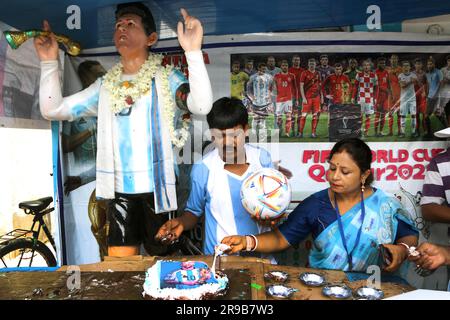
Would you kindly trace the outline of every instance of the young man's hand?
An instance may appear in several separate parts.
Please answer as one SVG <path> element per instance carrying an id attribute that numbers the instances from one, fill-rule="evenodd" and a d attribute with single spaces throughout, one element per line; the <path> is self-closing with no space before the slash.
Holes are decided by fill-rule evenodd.
<path id="1" fill-rule="evenodd" d="M 274 219 L 265 218 L 261 218 L 258 214 L 254 216 L 252 216 L 252 219 L 262 226 L 265 227 L 269 227 L 273 229 L 277 227 L 278 223 L 285 218 L 286 214 L 284 213 L 278 217 Z"/>
<path id="2" fill-rule="evenodd" d="M 185 9 L 181 8 L 180 10 L 184 20 L 184 22 L 178 22 L 177 31 L 179 43 L 185 52 L 193 51 L 197 51 L 201 49 L 202 42 L 203 36 L 203 30 L 202 26 L 200 22 L 197 18 L 190 16 Z"/>
<path id="3" fill-rule="evenodd" d="M 183 225 L 179 219 L 175 218 L 168 221 L 163 225 L 160 228 L 155 236 L 155 240 L 159 241 L 163 244 L 165 245 L 169 245 L 175 242 L 180 236 L 184 230 L 184 226 Z"/>
<path id="4" fill-rule="evenodd" d="M 41 61 L 49 61 L 58 59 L 58 51 L 59 47 L 55 36 L 51 31 L 50 25 L 47 20 L 43 20 L 43 30 L 51 32 L 49 36 L 42 36 L 34 38 L 34 45 L 38 56 Z"/>
<path id="5" fill-rule="evenodd" d="M 225 252 L 228 254 L 231 254 L 236 253 L 242 251 L 246 249 L 247 245 L 246 237 L 245 236 L 241 236 L 235 235 L 237 236 L 229 236 L 222 239 L 221 243 L 224 244 L 228 245 L 231 249 Z"/>
<path id="6" fill-rule="evenodd" d="M 417 249 L 420 253 L 420 255 L 416 257 L 409 257 L 409 260 L 424 269 L 430 270 L 434 270 L 446 264 L 448 259 L 450 260 L 449 254 L 450 256 L 449 250 L 444 247 L 436 245 L 429 243 L 422 243 Z"/>

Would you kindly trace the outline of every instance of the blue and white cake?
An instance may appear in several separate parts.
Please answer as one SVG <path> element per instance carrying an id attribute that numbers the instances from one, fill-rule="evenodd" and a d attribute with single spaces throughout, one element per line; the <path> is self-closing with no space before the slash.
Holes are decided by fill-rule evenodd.
<path id="1" fill-rule="evenodd" d="M 147 270 L 145 279 L 143 296 L 147 299 L 176 300 L 197 300 L 210 299 L 225 294 L 228 284 L 228 277 L 224 274 L 220 272 L 213 273 L 205 262 L 197 261 L 189 261 L 185 262 L 175 261 L 160 260 Z"/>

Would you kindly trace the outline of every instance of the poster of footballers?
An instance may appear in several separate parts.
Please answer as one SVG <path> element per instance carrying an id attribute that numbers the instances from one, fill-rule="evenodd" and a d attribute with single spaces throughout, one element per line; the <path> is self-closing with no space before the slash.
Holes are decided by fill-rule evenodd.
<path id="1" fill-rule="evenodd" d="M 439 53 L 376 53 L 308 52 L 272 53 L 248 54 L 230 54 L 230 80 L 231 96 L 241 99 L 247 107 L 250 115 L 252 132 L 260 142 L 269 142 L 275 137 L 281 142 L 315 142 L 336 141 L 348 136 L 358 137 L 370 142 L 397 141 L 426 141 L 435 139 L 433 133 L 447 126 L 443 108 L 450 98 L 450 55 Z"/>

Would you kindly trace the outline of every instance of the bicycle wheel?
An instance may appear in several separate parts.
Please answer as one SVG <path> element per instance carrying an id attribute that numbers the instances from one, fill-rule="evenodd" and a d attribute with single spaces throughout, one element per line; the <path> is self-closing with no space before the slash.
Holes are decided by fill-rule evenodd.
<path id="1" fill-rule="evenodd" d="M 40 241 L 34 242 L 34 240 L 29 238 L 19 238 L 9 242 L 5 245 L 0 247 L 0 268 L 29 267 L 53 267 L 57 265 L 56 260 L 52 252 L 45 244 Z"/>

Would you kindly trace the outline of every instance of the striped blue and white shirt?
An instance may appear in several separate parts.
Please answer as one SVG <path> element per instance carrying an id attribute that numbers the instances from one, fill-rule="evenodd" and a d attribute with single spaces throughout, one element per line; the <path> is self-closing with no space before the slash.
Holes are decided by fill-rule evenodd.
<path id="1" fill-rule="evenodd" d="M 271 94 L 273 83 L 273 77 L 267 73 L 260 75 L 258 72 L 250 77 L 249 81 L 247 85 L 249 91 L 253 93 L 254 98 L 253 103 L 256 106 L 266 106 L 272 102 Z"/>
<path id="2" fill-rule="evenodd" d="M 217 167 L 208 166 L 208 159 L 215 155 L 213 151 L 205 156 L 203 160 L 194 164 L 191 173 L 191 189 L 188 201 L 185 210 L 193 214 L 198 217 L 205 215 L 205 232 L 203 250 L 205 254 L 214 254 L 214 246 L 221 242 L 223 236 L 228 236 L 234 234 L 226 234 L 229 226 L 221 225 L 221 221 L 236 226 L 236 231 L 238 235 L 255 234 L 260 234 L 256 221 L 252 220 L 250 214 L 246 211 L 241 202 L 240 193 L 241 186 L 244 180 L 254 172 L 252 168 L 256 168 L 251 163 L 247 171 L 241 177 L 226 170 L 222 166 L 220 170 L 225 170 L 228 184 L 229 192 L 211 192 L 208 186 L 214 186 L 220 184 L 220 188 L 224 187 L 218 178 L 220 173 L 214 172 Z M 246 144 L 247 159 L 254 158 L 249 156 L 250 153 L 256 154 L 259 159 L 258 167 L 273 167 L 270 154 L 264 149 Z M 220 202 L 231 201 L 231 206 L 232 212 L 228 212 L 224 207 L 215 207 L 214 203 Z M 231 199 L 223 199 L 227 193 Z M 216 181 L 209 181 L 213 179 Z"/>
<path id="3" fill-rule="evenodd" d="M 120 193 L 135 194 L 153 192 L 154 188 L 153 173 L 154 175 L 152 150 L 153 142 L 151 128 L 152 99 L 149 93 L 136 101 L 132 107 L 128 110 L 123 111 L 120 115 L 115 115 L 112 125 L 115 179 L 115 191 Z M 97 115 L 97 111 L 101 82 L 99 78 L 94 84 L 84 91 L 85 95 L 82 99 L 73 104 L 70 110 L 70 118 L 75 119 L 87 116 L 93 116 Z M 174 100 L 176 91 L 180 85 L 188 82 L 180 71 L 173 69 L 169 77 L 169 84 Z M 133 80 L 134 76 L 123 75 L 122 80 Z M 78 99 L 81 97 L 77 95 Z"/>

